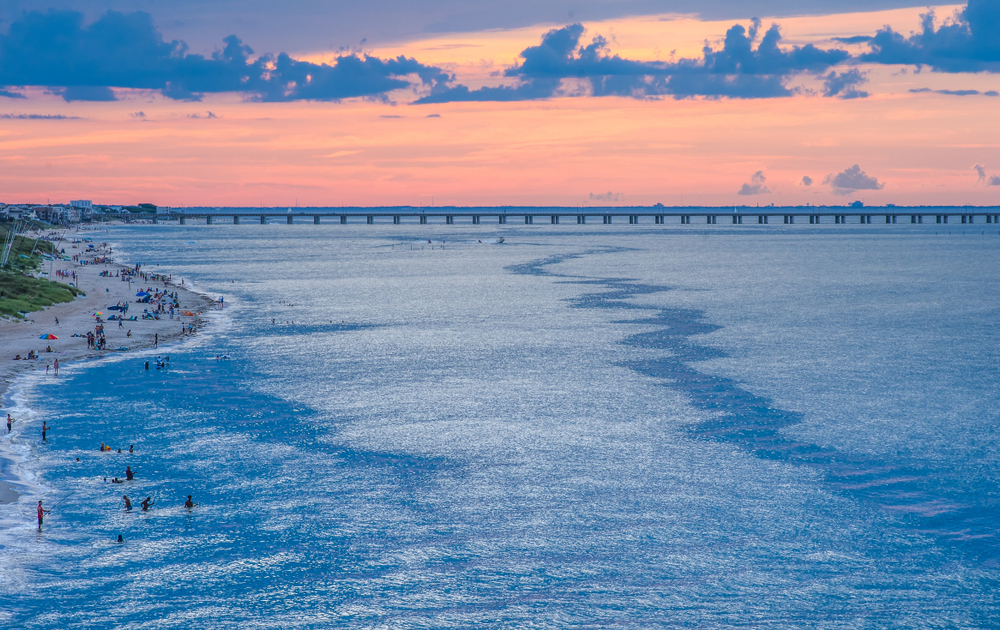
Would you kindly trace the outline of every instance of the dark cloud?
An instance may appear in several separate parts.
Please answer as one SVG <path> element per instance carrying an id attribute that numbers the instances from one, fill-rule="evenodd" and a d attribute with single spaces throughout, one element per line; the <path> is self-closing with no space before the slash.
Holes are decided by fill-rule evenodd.
<path id="1" fill-rule="evenodd" d="M 276 57 L 265 55 L 252 59 L 253 50 L 235 36 L 225 38 L 224 47 L 208 57 L 188 53 L 186 44 L 179 41 L 164 41 L 148 13 L 136 12 L 127 14 L 109 11 L 87 26 L 81 13 L 72 11 L 26 12 L 11 24 L 8 34 L 0 36 L 0 86 L 56 86 L 52 91 L 67 100 L 115 100 L 111 88 L 153 89 L 173 99 L 198 100 L 204 93 L 241 92 L 261 101 L 332 100 L 354 97 L 375 97 L 412 84 L 404 77 L 415 74 L 425 84 L 443 83 L 449 77 L 438 69 L 401 56 L 387 60 L 354 54 L 341 56 L 330 65 L 296 61 L 283 52 Z"/>
<path id="2" fill-rule="evenodd" d="M 156 3 L 149 0 L 6 0 L 0 3 L 0 24 L 8 25 L 26 11 L 46 10 L 52 8 L 82 10 L 90 21 L 109 9 L 127 13 L 139 9 L 152 12 L 157 22 L 168 31 L 169 39 L 177 38 L 186 40 L 195 52 L 210 53 L 217 44 L 220 34 L 232 32 L 236 20 L 245 41 L 252 41 L 263 50 L 325 50 L 332 46 L 355 45 L 365 37 L 373 44 L 412 41 L 429 33 L 454 32 L 466 33 L 490 29 L 509 29 L 562 23 L 569 19 L 592 22 L 629 16 L 676 14 L 696 14 L 706 20 L 741 20 L 753 15 L 783 16 L 814 15 L 913 7 L 913 0 L 708 0 L 575 0 L 570 4 L 548 0 L 410 0 L 403 2 L 397 0 L 287 0 L 279 4 L 271 0 L 183 0 Z"/>
<path id="3" fill-rule="evenodd" d="M 946 95 L 961 96 L 983 95 L 984 96 L 993 97 L 1000 96 L 1000 92 L 992 91 L 981 92 L 977 90 L 935 90 L 928 88 L 921 88 L 917 89 L 910 89 L 909 93 L 933 93 Z"/>
<path id="4" fill-rule="evenodd" d="M 803 72 L 820 72 L 849 59 L 850 55 L 844 50 L 822 50 L 812 45 L 780 48 L 781 35 L 778 25 L 771 25 L 757 44 L 761 23 L 755 19 L 749 29 L 737 24 L 728 30 L 722 46 L 718 51 L 706 43 L 701 59 L 682 59 L 676 62 L 656 62 L 628 60 L 610 52 L 607 40 L 598 34 L 585 46 L 580 41 L 585 28 L 579 23 L 546 32 L 539 45 L 526 48 L 520 55 L 522 61 L 505 71 L 505 77 L 519 79 L 515 86 L 488 87 L 471 90 L 461 85 L 435 91 L 417 103 L 437 103 L 449 101 L 505 101 L 549 98 L 557 94 L 561 79 L 583 79 L 589 82 L 593 96 L 622 96 L 641 98 L 669 95 L 678 98 L 697 96 L 739 98 L 766 98 L 788 96 L 794 93 L 785 84 L 792 75 Z"/>
<path id="5" fill-rule="evenodd" d="M 88 101 L 103 102 L 116 101 L 117 99 L 113 91 L 107 87 L 101 86 L 94 86 L 80 85 L 50 90 L 50 93 L 56 94 L 62 97 L 66 102 L 81 101 Z"/>
<path id="6" fill-rule="evenodd" d="M 810 176 L 806 175 L 807 176 L 803 176 L 801 181 L 801 185 L 808 187 L 812 185 L 814 181 Z"/>
<path id="7" fill-rule="evenodd" d="M 833 190 L 834 194 L 843 195 L 850 194 L 858 190 L 881 190 L 885 184 L 878 181 L 875 177 L 867 175 L 864 171 L 862 171 L 859 165 L 855 164 L 841 173 L 828 175 L 824 180 L 823 184 L 830 184 Z"/>
<path id="8" fill-rule="evenodd" d="M 868 98 L 869 92 L 858 90 L 856 86 L 866 83 L 868 80 L 865 74 L 856 69 L 852 69 L 838 75 L 836 72 L 832 71 L 824 78 L 824 96 L 831 97 L 835 96 L 842 99 Z"/>
<path id="9" fill-rule="evenodd" d="M 765 186 L 766 178 L 763 173 L 763 171 L 758 171 L 752 175 L 751 183 L 744 183 L 741 188 L 737 193 L 738 195 L 747 196 L 763 194 L 770 194 L 771 190 Z"/>
<path id="10" fill-rule="evenodd" d="M 850 37 L 836 37 L 832 38 L 832 41 L 845 44 L 854 44 L 867 43 L 873 40 L 873 36 L 852 36 Z"/>
<path id="11" fill-rule="evenodd" d="M 425 104 L 468 101 L 473 102 L 485 102 L 489 101 L 504 102 L 544 99 L 555 95 L 560 85 L 560 79 L 536 79 L 523 82 L 513 87 L 502 86 L 496 87 L 485 87 L 474 90 L 462 85 L 432 91 L 430 95 L 417 100 L 414 104 Z"/>
<path id="12" fill-rule="evenodd" d="M 626 199 L 624 193 L 613 193 L 609 191 L 605 193 L 590 193 L 588 198 L 592 201 L 609 202 L 622 202 Z"/>
<path id="13" fill-rule="evenodd" d="M 258 87 L 263 101 L 320 100 L 337 100 L 352 97 L 382 95 L 390 91 L 410 86 L 410 82 L 402 78 L 410 74 L 416 74 L 424 84 L 441 85 L 450 78 L 438 68 L 426 66 L 411 58 L 400 56 L 394 59 L 383 60 L 375 57 L 352 55 L 339 57 L 333 66 L 298 61 L 281 52 L 272 68 L 267 69 L 267 78 L 261 80 Z"/>
<path id="14" fill-rule="evenodd" d="M 129 115 L 134 118 L 139 118 L 141 119 L 146 117 L 146 114 L 142 111 L 137 111 L 139 112 L 134 112 Z"/>
<path id="15" fill-rule="evenodd" d="M 973 168 L 977 173 L 979 182 L 984 182 L 986 179 L 986 173 L 985 166 L 977 164 Z"/>
<path id="16" fill-rule="evenodd" d="M 0 89 L 0 97 L 22 99 L 26 98 L 23 94 L 6 90 Z"/>
<path id="17" fill-rule="evenodd" d="M 875 63 L 926 66 L 940 72 L 1000 72 L 1000 4 L 994 0 L 969 0 L 968 5 L 938 27 L 934 11 L 922 15 L 921 31 L 907 38 L 887 26 L 877 32 L 870 42 L 871 52 L 861 56 L 862 60 Z"/>
<path id="18" fill-rule="evenodd" d="M 989 186 L 1000 186 L 1000 176 L 993 175 L 995 176 L 990 176 L 987 182 L 988 187 Z"/>
<path id="19" fill-rule="evenodd" d="M 0 114 L 0 119 L 15 120 L 71 120 L 80 119 L 77 117 L 58 115 L 23 114 L 11 114 Z"/>

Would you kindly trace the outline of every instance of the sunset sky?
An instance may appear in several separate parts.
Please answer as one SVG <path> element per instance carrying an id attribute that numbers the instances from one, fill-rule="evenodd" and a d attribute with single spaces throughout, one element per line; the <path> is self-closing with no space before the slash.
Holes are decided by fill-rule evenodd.
<path id="1" fill-rule="evenodd" d="M 741 205 L 844 204 L 859 198 L 869 205 L 1000 205 L 1000 0 L 929 7 L 894 1 L 686 0 L 493 3 L 457 0 L 356 3 L 314 0 L 277 4 L 252 1 L 106 2 L 5 2 L 0 20 L 0 202 L 54 202 L 87 197 L 96 203 L 229 206 L 452 205 Z"/>

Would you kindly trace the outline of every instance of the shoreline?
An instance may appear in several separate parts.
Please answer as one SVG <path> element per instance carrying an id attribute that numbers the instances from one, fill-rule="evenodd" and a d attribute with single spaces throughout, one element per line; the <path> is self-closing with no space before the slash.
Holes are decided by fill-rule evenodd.
<path id="1" fill-rule="evenodd" d="M 217 309 L 217 304 L 208 297 L 179 282 L 138 278 L 129 283 L 114 275 L 132 267 L 120 261 L 84 264 L 84 260 L 114 256 L 114 250 L 105 243 L 94 243 L 95 249 L 87 249 L 88 242 L 73 243 L 65 239 L 56 245 L 70 257 L 81 255 L 80 261 L 44 261 L 41 270 L 47 272 L 50 280 L 69 284 L 70 278 L 57 275 L 59 271 L 77 273 L 77 285 L 86 295 L 70 302 L 60 303 L 26 315 L 24 320 L 0 319 L 0 400 L 3 404 L 0 438 L 8 442 L 20 433 L 15 417 L 11 434 L 7 433 L 6 414 L 12 405 L 9 397 L 11 385 L 21 376 L 34 372 L 55 379 L 54 363 L 58 359 L 60 366 L 170 345 L 196 334 L 207 324 L 205 312 Z M 172 320 L 167 312 L 160 314 L 162 319 L 142 319 L 142 309 L 152 307 L 135 301 L 137 291 L 149 289 L 177 292 L 180 307 Z M 0 461 L 0 505 L 17 502 L 21 494 L 4 478 L 13 461 Z M 108 350 L 89 348 L 85 333 L 93 332 L 97 322 L 96 312 L 101 312 Z M 108 321 L 108 305 L 130 302 L 128 316 L 136 316 L 136 321 Z M 79 231 L 72 236 L 73 240 L 99 239 L 100 233 Z M 17 354 L 25 358 L 31 349 L 37 352 L 37 360 L 13 359 Z M 51 333 L 57 335 L 57 340 L 43 340 L 38 337 Z M 194 333 L 182 333 L 182 326 L 194 325 Z M 184 310 L 195 314 L 191 316 L 176 315 Z"/>

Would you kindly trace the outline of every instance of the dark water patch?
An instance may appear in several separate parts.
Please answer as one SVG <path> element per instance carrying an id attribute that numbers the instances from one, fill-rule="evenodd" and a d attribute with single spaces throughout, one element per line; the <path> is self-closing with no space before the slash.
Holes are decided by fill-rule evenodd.
<path id="1" fill-rule="evenodd" d="M 665 351 L 664 357 L 617 363 L 642 375 L 662 380 L 664 385 L 684 393 L 694 407 L 710 414 L 710 418 L 686 428 L 689 437 L 732 444 L 759 458 L 808 468 L 817 472 L 830 490 L 892 514 L 916 532 L 934 535 L 938 540 L 956 546 L 984 566 L 995 565 L 1000 547 L 1000 505 L 993 492 L 983 492 L 944 464 L 920 461 L 890 461 L 820 445 L 790 435 L 786 430 L 804 422 L 804 413 L 779 408 L 769 399 L 749 391 L 732 379 L 703 372 L 694 367 L 698 362 L 729 356 L 724 350 L 699 343 L 698 337 L 722 329 L 707 320 L 704 313 L 695 309 L 658 308 L 634 304 L 633 298 L 672 290 L 668 287 L 641 283 L 626 279 L 581 278 L 552 272 L 545 267 L 598 252 L 590 251 L 579 254 L 565 254 L 507 268 L 509 272 L 565 278 L 564 282 L 600 288 L 601 292 L 591 293 L 567 300 L 575 308 L 652 313 L 638 318 L 613 320 L 617 323 L 655 328 L 623 338 L 621 345 Z"/>

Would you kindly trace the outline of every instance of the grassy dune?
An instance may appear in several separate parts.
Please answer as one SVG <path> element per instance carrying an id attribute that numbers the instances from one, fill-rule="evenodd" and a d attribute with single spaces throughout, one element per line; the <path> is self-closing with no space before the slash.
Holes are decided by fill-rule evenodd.
<path id="1" fill-rule="evenodd" d="M 36 311 L 57 303 L 72 301 L 81 292 L 74 287 L 44 279 L 38 279 L 25 274 L 38 268 L 42 261 L 41 257 L 31 251 L 36 239 L 17 236 L 6 267 L 0 270 L 0 317 L 23 319 L 23 313 Z M 43 241 L 38 241 L 34 249 L 49 253 L 54 251 L 53 244 Z M 4 229 L 0 227 L 0 239 L 5 235 Z"/>

